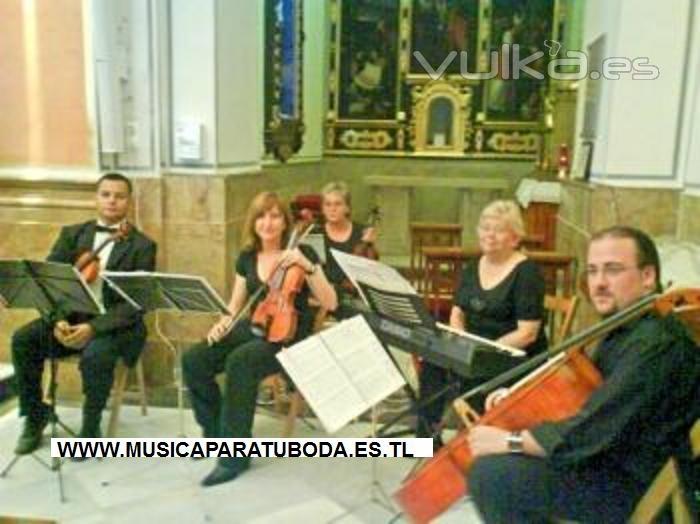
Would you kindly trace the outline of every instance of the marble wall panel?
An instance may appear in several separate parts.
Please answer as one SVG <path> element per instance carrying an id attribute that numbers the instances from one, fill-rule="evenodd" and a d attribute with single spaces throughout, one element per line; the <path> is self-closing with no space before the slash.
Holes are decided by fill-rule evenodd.
<path id="1" fill-rule="evenodd" d="M 167 260 L 166 267 L 169 272 L 204 276 L 220 294 L 225 297 L 230 274 L 226 261 L 227 248 L 226 244 L 227 234 L 227 227 L 222 224 L 197 223 L 181 224 L 166 223 L 164 229 L 167 240 Z"/>
<path id="2" fill-rule="evenodd" d="M 221 224 L 226 220 L 224 215 L 226 195 L 225 189 L 226 178 L 218 176 L 198 176 L 168 175 L 163 178 L 163 221 L 169 224 L 216 223 Z"/>
<path id="3" fill-rule="evenodd" d="M 677 218 L 680 201 L 680 191 L 665 189 L 652 189 L 618 188 L 607 186 L 597 186 L 592 195 L 591 207 L 593 211 L 590 227 L 594 231 L 618 224 L 634 225 L 653 236 L 670 235 L 676 235 Z"/>
<path id="4" fill-rule="evenodd" d="M 681 206 L 679 216 L 679 239 L 693 243 L 700 244 L 700 220 L 697 218 L 700 217 L 700 196 L 684 195 L 681 200 Z"/>

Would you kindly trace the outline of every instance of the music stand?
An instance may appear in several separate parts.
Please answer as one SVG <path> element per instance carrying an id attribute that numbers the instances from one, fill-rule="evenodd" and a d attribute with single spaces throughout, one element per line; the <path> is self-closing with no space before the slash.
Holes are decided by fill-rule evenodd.
<path id="1" fill-rule="evenodd" d="M 76 268 L 68 264 L 23 260 L 0 260 L 0 296 L 3 306 L 9 308 L 37 309 L 42 319 L 50 326 L 73 313 L 96 315 L 104 313 L 104 309 L 96 299 Z M 50 333 L 47 342 L 50 363 L 49 410 L 49 422 L 51 426 L 51 438 L 57 438 L 57 425 L 73 436 L 74 432 L 60 421 L 56 413 L 56 376 L 58 357 L 54 337 Z M 61 469 L 61 460 L 55 457 L 50 465 L 32 452 L 31 456 L 48 469 L 57 472 L 58 476 L 61 501 L 65 502 Z M 5 477 L 22 456 L 17 454 L 0 472 L 0 477 Z"/>
<path id="2" fill-rule="evenodd" d="M 106 271 L 102 275 L 106 283 L 117 291 L 127 296 L 145 312 L 155 311 L 156 330 L 175 357 L 175 377 L 178 393 L 177 399 L 179 420 L 180 435 L 184 437 L 184 389 L 182 369 L 182 352 L 160 330 L 158 310 L 170 310 L 230 314 L 227 306 L 216 292 L 203 277 L 186 275 L 139 271 L 135 272 L 112 272 Z"/>
<path id="3" fill-rule="evenodd" d="M 361 414 L 370 411 L 372 416 L 371 436 L 376 438 L 376 404 L 401 387 L 406 381 L 363 316 L 357 315 L 350 319 L 345 319 L 331 327 L 279 352 L 277 358 L 312 408 L 327 431 L 333 433 Z M 380 483 L 377 474 L 377 457 L 371 456 L 372 478 L 369 488 L 370 501 L 393 513 L 395 509 Z M 335 522 L 354 512 L 356 508 L 349 508 L 329 522 Z M 333 384 L 332 392 L 327 391 L 328 382 Z"/>

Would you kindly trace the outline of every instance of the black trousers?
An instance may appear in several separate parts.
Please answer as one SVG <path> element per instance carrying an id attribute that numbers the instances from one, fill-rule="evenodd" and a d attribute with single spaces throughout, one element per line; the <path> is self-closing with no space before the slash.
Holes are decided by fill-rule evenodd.
<path id="1" fill-rule="evenodd" d="M 551 466 L 547 460 L 530 456 L 512 455 L 491 455 L 479 458 L 474 464 L 468 478 L 470 494 L 486 524 L 500 524 L 541 523 L 552 522 L 551 518 L 568 519 L 583 523 L 610 524 L 626 522 L 637 500 L 641 495 L 640 490 L 628 479 L 603 467 L 559 470 Z"/>
<path id="2" fill-rule="evenodd" d="M 478 381 L 465 379 L 449 371 L 424 361 L 421 367 L 419 377 L 419 407 L 418 411 L 419 421 L 416 430 L 417 437 L 427 437 L 432 435 L 437 429 L 448 402 L 452 401 L 461 394 L 478 385 Z M 483 398 L 471 399 L 469 404 L 478 411 L 483 411 Z M 433 396 L 433 400 L 429 401 Z"/>
<path id="3" fill-rule="evenodd" d="M 142 349 L 146 338 L 145 326 L 140 322 L 129 328 L 93 338 L 82 350 L 78 351 L 64 347 L 54 338 L 52 326 L 40 318 L 18 329 L 12 336 L 12 359 L 15 370 L 18 389 L 20 415 L 36 417 L 45 410 L 42 400 L 41 382 L 44 366 L 44 360 L 50 357 L 50 352 L 53 347 L 58 358 L 74 354 L 80 354 L 79 368 L 81 373 L 84 398 L 84 415 L 91 419 L 84 418 L 84 424 L 92 424 L 95 428 L 99 423 L 101 413 L 105 406 L 111 390 L 117 359 L 124 356 L 127 351 L 135 346 Z"/>
<path id="4" fill-rule="evenodd" d="M 183 372 L 185 384 L 189 390 L 195 418 L 202 428 L 205 437 L 214 438 L 251 438 L 259 383 L 266 377 L 280 371 L 281 367 L 275 356 L 281 346 L 251 334 L 249 321 L 243 321 L 238 324 L 229 335 L 216 344 L 209 346 L 206 341 L 196 345 L 186 352 L 183 357 Z M 220 459 L 221 463 L 228 467 L 237 467 L 248 464 L 246 459 Z M 223 394 L 215 380 L 216 375 L 223 372 L 225 375 Z"/>

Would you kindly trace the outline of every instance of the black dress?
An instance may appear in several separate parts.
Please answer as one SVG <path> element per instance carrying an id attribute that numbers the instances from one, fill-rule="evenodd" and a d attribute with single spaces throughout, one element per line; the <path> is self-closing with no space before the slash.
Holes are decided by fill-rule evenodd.
<path id="1" fill-rule="evenodd" d="M 491 289 L 485 289 L 481 286 L 478 269 L 479 261 L 470 262 L 463 271 L 455 296 L 455 305 L 463 311 L 466 317 L 467 331 L 491 340 L 495 340 L 515 330 L 519 321 L 533 321 L 542 320 L 544 315 L 544 281 L 537 264 L 528 258 L 516 265 L 504 279 Z M 419 407 L 420 420 L 416 431 L 419 436 L 427 436 L 432 434 L 444 411 L 445 403 L 489 378 L 465 380 L 458 377 L 441 368 L 424 362 L 419 378 L 420 382 L 419 389 L 422 402 L 435 396 L 435 400 Z M 536 341 L 524 349 L 530 355 L 545 350 L 547 345 L 543 322 Z M 484 398 L 476 398 L 471 403 L 476 410 L 482 410 Z"/>
<path id="2" fill-rule="evenodd" d="M 365 227 L 358 223 L 352 221 L 352 226 L 351 233 L 345 241 L 340 242 L 332 240 L 327 233 L 324 226 L 323 231 L 326 248 L 326 262 L 324 266 L 324 272 L 336 292 L 338 299 L 338 306 L 332 314 L 338 320 L 351 317 L 357 312 L 349 305 L 355 295 L 352 292 L 342 285 L 347 279 L 345 274 L 331 253 L 331 249 L 352 254 L 356 246 L 362 242 Z"/>
<path id="3" fill-rule="evenodd" d="M 478 261 L 471 262 L 464 268 L 454 302 L 465 313 L 468 331 L 482 337 L 495 340 L 517 329 L 517 321 L 535 321 L 543 319 L 544 281 L 539 268 L 532 260 L 526 259 L 515 266 L 509 275 L 491 289 L 484 289 L 479 281 Z M 546 349 L 547 343 L 543 324 L 535 342 L 523 349 L 530 355 Z"/>
<path id="4" fill-rule="evenodd" d="M 206 437 L 213 438 L 220 437 L 251 438 L 258 387 L 259 383 L 266 377 L 282 370 L 275 356 L 283 344 L 270 342 L 253 334 L 249 320 L 245 319 L 237 324 L 233 330 L 220 341 L 210 346 L 206 341 L 198 344 L 186 352 L 183 358 L 183 376 L 191 397 L 194 414 Z M 262 284 L 258 274 L 257 251 L 245 250 L 240 255 L 236 263 L 236 274 L 245 278 L 248 296 L 252 295 Z M 308 304 L 310 290 L 307 282 L 295 300 L 295 306 L 299 314 L 297 333 L 291 344 L 308 336 L 313 328 L 313 313 Z M 243 470 L 248 466 L 249 458 L 219 458 L 220 464 L 231 469 Z M 318 263 L 318 258 L 311 247 L 301 246 L 302 253 L 313 263 Z M 223 394 L 215 380 L 216 374 L 225 373 L 224 389 Z"/>
<path id="5" fill-rule="evenodd" d="M 353 253 L 354 248 L 362 241 L 364 230 L 364 226 L 352 221 L 352 227 L 350 236 L 345 241 L 339 242 L 332 240 L 327 233 L 324 226 L 323 231 L 326 248 L 326 262 L 324 266 L 324 272 L 331 284 L 338 290 L 338 288 L 346 278 L 345 274 L 331 254 L 331 248 L 346 253 Z"/>

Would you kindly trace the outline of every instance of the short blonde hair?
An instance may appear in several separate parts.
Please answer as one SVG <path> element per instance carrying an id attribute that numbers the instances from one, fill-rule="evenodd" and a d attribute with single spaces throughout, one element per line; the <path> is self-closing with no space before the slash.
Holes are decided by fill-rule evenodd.
<path id="1" fill-rule="evenodd" d="M 262 247 L 260 239 L 255 230 L 255 223 L 258 218 L 270 210 L 276 207 L 283 215 L 285 219 L 285 227 L 282 240 L 282 246 L 286 245 L 293 224 L 291 213 L 287 204 L 277 193 L 265 191 L 256 195 L 249 206 L 246 216 L 243 232 L 242 244 L 244 249 L 254 248 L 258 252 Z"/>
<path id="2" fill-rule="evenodd" d="M 352 206 L 351 201 L 351 194 L 347 184 L 341 181 L 336 181 L 328 183 L 324 186 L 321 192 L 323 198 L 332 193 L 338 193 L 341 197 L 350 210 Z"/>
<path id="3" fill-rule="evenodd" d="M 504 221 L 510 229 L 514 232 L 516 236 L 522 239 L 525 235 L 525 229 L 521 211 L 517 203 L 511 200 L 496 200 L 487 205 L 482 211 L 479 220 L 480 224 L 485 218 L 491 218 Z"/>

